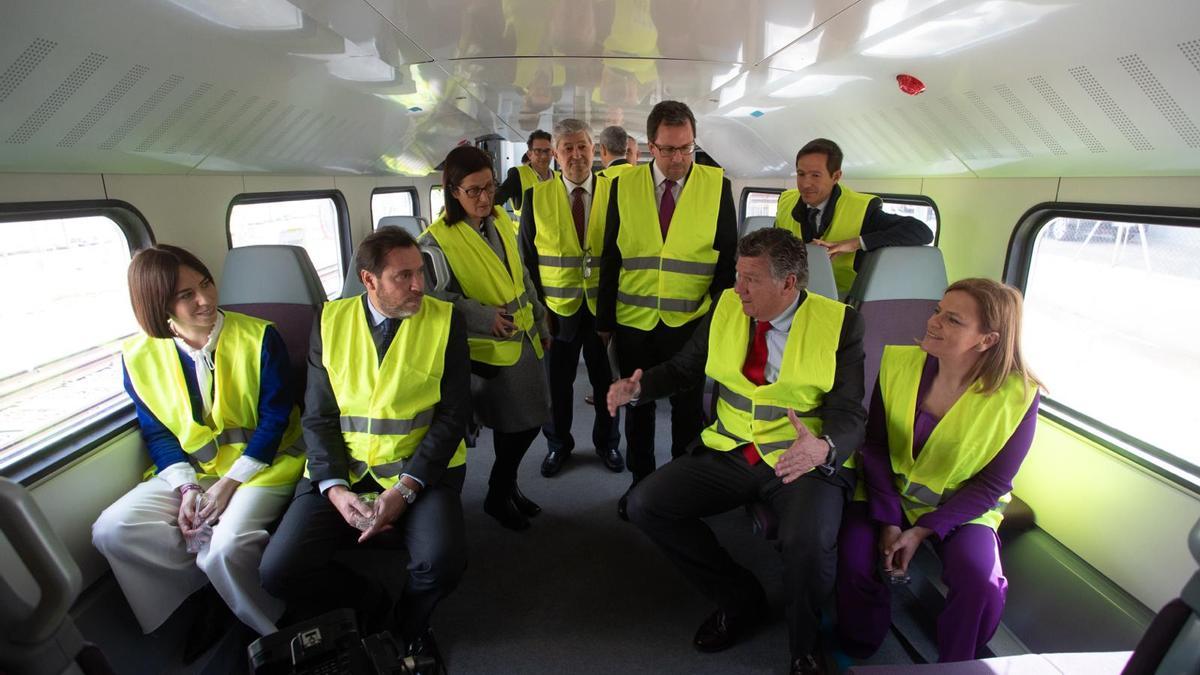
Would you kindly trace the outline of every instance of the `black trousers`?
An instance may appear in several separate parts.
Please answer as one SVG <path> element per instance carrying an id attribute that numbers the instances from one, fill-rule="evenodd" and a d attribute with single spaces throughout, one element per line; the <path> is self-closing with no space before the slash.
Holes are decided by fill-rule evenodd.
<path id="1" fill-rule="evenodd" d="M 692 453 L 674 460 L 639 483 L 629 496 L 628 517 L 657 544 L 691 583 L 726 612 L 737 617 L 758 610 L 764 598 L 763 589 L 753 575 L 734 561 L 702 518 L 722 513 L 754 500 L 767 501 L 777 514 L 784 566 L 784 592 L 790 647 L 793 658 L 814 652 L 819 631 L 821 606 L 833 591 L 837 557 L 837 536 L 843 507 L 851 492 L 843 476 L 826 477 L 812 472 L 785 486 L 764 461 L 751 467 L 739 450 L 719 452 L 700 445 Z"/>
<path id="2" fill-rule="evenodd" d="M 307 618 L 336 608 L 348 606 L 366 613 L 381 613 L 391 604 L 382 581 L 332 559 L 335 552 L 346 549 L 369 548 L 408 553 L 408 581 L 397 603 L 397 627 L 406 643 L 421 634 L 428 625 L 429 618 L 437 603 L 457 587 L 466 565 L 466 545 L 460 493 L 465 476 L 465 466 L 448 469 L 440 484 L 424 489 L 390 531 L 382 532 L 363 544 L 356 543 L 361 533 L 346 522 L 331 502 L 305 479 L 266 548 L 260 566 L 261 581 L 266 591 L 288 602 L 290 615 L 297 619 Z M 381 491 L 370 475 L 350 488 L 357 493 Z"/>
<path id="3" fill-rule="evenodd" d="M 577 375 L 579 358 L 582 353 L 594 397 L 594 416 L 592 428 L 593 447 L 597 449 L 618 448 L 620 437 L 617 421 L 608 413 L 606 398 L 612 378 L 605 346 L 596 333 L 594 318 L 585 304 L 573 317 L 557 317 L 560 328 L 570 322 L 572 331 L 560 330 L 560 334 L 555 337 L 546 359 L 551 403 L 551 422 L 542 429 L 550 451 L 572 451 L 576 445 L 570 429 L 573 421 L 574 393 L 573 386 Z"/>
<path id="4" fill-rule="evenodd" d="M 649 332 L 618 325 L 615 335 L 617 356 L 622 377 L 629 377 L 638 368 L 645 370 L 668 360 L 681 349 L 695 331 L 696 321 L 674 328 L 661 323 Z M 656 404 L 651 401 L 627 407 L 625 428 L 627 448 L 627 464 L 635 484 L 655 470 L 655 426 Z M 671 456 L 675 458 L 684 455 L 703 429 L 703 387 L 699 386 L 678 392 L 669 398 L 671 405 Z"/>

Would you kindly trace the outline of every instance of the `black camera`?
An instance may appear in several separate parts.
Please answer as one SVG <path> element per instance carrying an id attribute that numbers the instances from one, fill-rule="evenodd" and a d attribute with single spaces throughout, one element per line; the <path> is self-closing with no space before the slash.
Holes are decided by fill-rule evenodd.
<path id="1" fill-rule="evenodd" d="M 306 621 L 283 628 L 250 644 L 248 648 L 250 672 L 256 675 L 414 675 L 420 671 L 431 670 L 436 664 L 431 658 L 405 656 L 405 651 L 387 631 L 363 638 L 359 636 L 354 611 L 347 609 L 337 609 Z"/>

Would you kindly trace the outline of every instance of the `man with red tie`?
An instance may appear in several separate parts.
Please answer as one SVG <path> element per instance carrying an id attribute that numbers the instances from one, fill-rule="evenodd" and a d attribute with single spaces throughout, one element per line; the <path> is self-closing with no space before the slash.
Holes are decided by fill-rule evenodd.
<path id="1" fill-rule="evenodd" d="M 611 338 L 621 375 L 628 377 L 636 370 L 650 368 L 671 358 L 686 343 L 721 292 L 733 285 L 737 227 L 731 186 L 722 169 L 692 162 L 696 147 L 696 121 L 688 106 L 675 100 L 656 103 L 647 120 L 647 133 L 653 161 L 624 171 L 613 182 L 609 199 L 595 326 L 606 344 Z M 655 470 L 655 407 L 653 403 L 628 410 L 626 421 L 627 464 L 634 486 Z M 702 380 L 671 393 L 672 457 L 680 457 L 703 428 Z M 618 513 L 624 518 L 628 492 L 618 503 Z"/>
<path id="2" fill-rule="evenodd" d="M 855 473 L 843 465 L 864 439 L 862 318 L 851 307 L 806 291 L 808 272 L 805 244 L 784 229 L 772 228 L 755 231 L 739 241 L 736 286 L 724 292 L 682 350 L 667 362 L 611 384 L 608 396 L 610 411 L 628 402 L 635 411 L 639 404 L 703 382 L 706 374 L 715 381 L 716 419 L 703 431 L 697 448 L 647 477 L 628 495 L 628 517 L 655 542 L 694 585 L 717 605 L 717 610 L 698 628 L 693 645 L 704 653 L 728 648 L 768 614 L 769 599 L 754 576 L 734 561 L 702 519 L 753 501 L 765 501 L 776 512 L 784 567 L 783 605 L 787 613 L 792 673 L 824 673 L 824 660 L 817 643 L 821 606 L 833 589 L 836 561 L 836 541 L 843 505 L 852 495 Z"/>
<path id="3" fill-rule="evenodd" d="M 573 412 L 573 386 L 582 352 L 594 396 L 593 448 L 609 471 L 622 472 L 625 463 L 618 449 L 619 433 L 615 419 L 609 415 L 604 399 L 612 377 L 604 346 L 595 330 L 596 298 L 610 179 L 592 173 L 593 145 L 589 128 L 579 119 L 565 118 L 554 126 L 553 148 L 562 173 L 559 179 L 538 183 L 525 192 L 519 230 L 523 257 L 538 295 L 548 311 L 547 318 L 554 341 L 546 358 L 551 402 L 551 422 L 542 428 L 549 450 L 540 468 L 544 477 L 555 476 L 570 456 L 575 444 L 571 431 Z"/>

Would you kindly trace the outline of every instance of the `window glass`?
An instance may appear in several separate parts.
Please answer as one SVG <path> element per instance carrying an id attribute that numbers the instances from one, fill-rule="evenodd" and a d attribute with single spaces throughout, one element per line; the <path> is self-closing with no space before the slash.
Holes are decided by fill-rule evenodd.
<path id="1" fill-rule="evenodd" d="M 377 191 L 372 194 L 371 208 L 374 224 L 372 229 L 378 229 L 381 218 L 393 216 L 416 216 L 413 192 L 409 190 L 401 190 L 399 191 Z"/>
<path id="2" fill-rule="evenodd" d="M 232 247 L 271 244 L 298 245 L 306 250 L 319 276 L 324 289 L 330 299 L 339 296 L 344 276 L 341 255 L 341 230 L 337 209 L 333 199 L 329 197 L 234 204 L 230 214 L 229 230 Z"/>
<path id="3" fill-rule="evenodd" d="M 882 208 L 885 212 L 905 216 L 909 216 L 922 221 L 929 227 L 934 237 L 930 244 L 937 239 L 938 227 L 937 211 L 931 205 L 889 200 L 885 196 L 882 200 Z"/>
<path id="4" fill-rule="evenodd" d="M 1044 224 L 1035 238 L 1026 288 L 1024 345 L 1031 365 L 1047 385 L 1049 399 L 1194 465 L 1200 465 L 1200 449 L 1194 429 L 1196 387 L 1200 374 L 1200 286 L 1200 228 L 1101 219 L 1057 217 Z"/>
<path id="5" fill-rule="evenodd" d="M 119 351 L 123 340 L 139 331 L 130 306 L 125 276 L 132 253 L 125 232 L 113 219 L 102 215 L 0 222 L 0 285 L 7 290 L 0 301 L 0 329 L 4 335 L 0 356 L 0 463 L 8 463 L 46 437 L 128 403 L 122 387 Z"/>
<path id="6" fill-rule="evenodd" d="M 435 185 L 430 188 L 430 212 L 433 220 L 437 220 L 442 214 L 444 207 L 444 197 L 442 185 Z"/>
<path id="7" fill-rule="evenodd" d="M 746 193 L 745 198 L 745 204 L 743 218 L 757 216 L 766 216 L 775 217 L 777 210 L 777 202 L 779 197 L 779 193 L 771 192 L 761 192 L 751 191 Z"/>

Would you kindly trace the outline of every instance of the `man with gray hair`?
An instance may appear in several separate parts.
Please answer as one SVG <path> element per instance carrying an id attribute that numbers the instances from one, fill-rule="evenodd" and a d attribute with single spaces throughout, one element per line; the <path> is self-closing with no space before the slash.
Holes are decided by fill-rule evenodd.
<path id="1" fill-rule="evenodd" d="M 834 588 L 837 537 L 843 505 L 853 494 L 855 474 L 843 465 L 865 439 L 863 365 L 863 321 L 852 307 L 805 291 L 808 275 L 805 243 L 781 228 L 753 231 L 738 242 L 737 279 L 733 289 L 725 290 L 680 352 L 666 362 L 613 383 L 607 396 L 610 412 L 621 405 L 648 402 L 703 383 L 706 373 L 715 380 L 716 420 L 703 430 L 697 447 L 649 475 L 634 487 L 628 498 L 627 514 L 717 607 L 695 634 L 694 646 L 703 653 L 726 649 L 768 616 L 768 600 L 758 580 L 731 557 L 702 518 L 762 499 L 778 515 L 778 536 L 784 560 L 784 603 L 788 622 L 792 673 L 826 672 L 817 643 L 821 607 Z"/>
<path id="2" fill-rule="evenodd" d="M 625 461 L 619 451 L 619 428 L 604 401 L 612 378 L 604 345 L 595 331 L 596 299 L 610 179 L 592 174 L 593 145 L 589 128 L 580 120 L 569 118 L 555 124 L 552 146 L 561 169 L 561 178 L 533 185 L 525 194 L 519 231 L 523 256 L 537 292 L 548 311 L 547 318 L 554 339 L 547 358 L 552 420 L 543 430 L 549 449 L 540 469 L 546 478 L 557 474 L 575 446 L 571 431 L 573 412 L 573 386 L 581 350 L 594 394 L 592 436 L 595 451 L 609 471 L 622 472 Z"/>
<path id="3" fill-rule="evenodd" d="M 604 167 L 598 174 L 610 178 L 615 178 L 625 171 L 633 166 L 627 159 L 629 142 L 631 138 L 621 126 L 608 126 L 599 134 L 598 141 L 600 152 L 601 162 Z"/>

